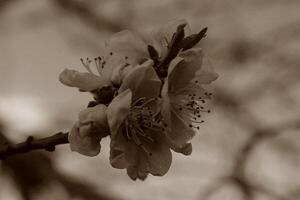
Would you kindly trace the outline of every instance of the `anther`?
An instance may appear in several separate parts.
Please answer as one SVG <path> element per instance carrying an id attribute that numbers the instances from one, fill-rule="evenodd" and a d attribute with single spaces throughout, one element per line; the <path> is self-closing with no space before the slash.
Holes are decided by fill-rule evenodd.
<path id="1" fill-rule="evenodd" d="M 80 59 L 80 60 L 82 64 L 86 69 L 88 72 L 93 73 L 90 68 L 90 66 L 91 60 L 88 58 L 87 57 L 85 62 L 83 58 Z"/>

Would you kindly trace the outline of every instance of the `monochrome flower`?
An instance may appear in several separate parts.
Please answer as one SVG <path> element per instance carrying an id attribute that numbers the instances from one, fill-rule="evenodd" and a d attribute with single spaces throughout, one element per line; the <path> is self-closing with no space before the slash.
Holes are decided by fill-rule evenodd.
<path id="1" fill-rule="evenodd" d="M 211 94 L 207 92 L 202 86 L 204 84 L 208 84 L 217 79 L 218 76 L 209 65 L 203 63 L 203 51 L 199 48 L 193 48 L 182 52 L 173 60 L 172 60 L 168 69 L 168 75 L 165 80 L 162 90 L 162 115 L 167 125 L 167 131 L 166 133 L 173 149 L 184 154 L 190 154 L 192 149 L 190 142 L 194 135 L 196 130 L 200 129 L 200 124 L 204 122 L 201 117 L 203 113 L 208 113 L 211 111 L 205 108 L 206 99 L 209 99 Z"/>
<path id="2" fill-rule="evenodd" d="M 98 74 L 94 73 L 91 68 L 90 65 L 92 61 L 87 58 L 85 62 L 82 58 L 81 60 L 82 64 L 86 68 L 87 72 L 83 73 L 75 70 L 66 69 L 60 74 L 59 79 L 62 83 L 68 86 L 72 87 L 76 87 L 83 91 L 93 91 L 97 89 L 104 87 L 116 85 L 120 85 L 123 76 L 122 72 L 126 67 L 130 66 L 134 66 L 144 60 L 147 56 L 147 46 L 145 42 L 138 36 L 134 33 L 126 30 L 115 34 L 105 43 L 105 47 L 104 56 L 95 58 L 95 63 Z"/>
<path id="3" fill-rule="evenodd" d="M 70 147 L 72 151 L 75 151 L 84 155 L 91 156 L 95 156 L 99 153 L 101 148 L 100 143 L 101 139 L 109 135 L 109 130 L 106 113 L 107 107 L 104 105 L 100 104 L 94 107 L 87 108 L 79 113 L 79 120 L 75 124 L 71 130 L 69 134 L 68 139 L 70 143 Z"/>
<path id="4" fill-rule="evenodd" d="M 210 112 L 205 105 L 206 101 L 212 95 L 203 88 L 203 84 L 208 84 L 217 79 L 218 76 L 205 60 L 202 50 L 196 45 L 206 34 L 207 28 L 202 29 L 199 33 L 192 34 L 186 20 L 174 20 L 153 31 L 147 43 L 136 34 L 126 30 L 115 34 L 106 42 L 103 56 L 95 58 L 95 66 L 98 72 L 94 73 L 90 66 L 92 61 L 88 59 L 81 61 L 87 72 L 82 73 L 74 70 L 66 69 L 60 74 L 59 80 L 67 86 L 76 87 L 81 91 L 91 92 L 94 96 L 94 101 L 90 101 L 88 108 L 79 113 L 79 119 L 75 124 L 69 134 L 70 149 L 88 156 L 96 156 L 101 150 L 100 142 L 102 138 L 109 135 L 111 140 L 110 145 L 110 162 L 113 167 L 120 169 L 126 169 L 129 177 L 134 180 L 139 179 L 144 180 L 150 174 L 157 176 L 163 176 L 169 170 L 172 160 L 172 155 L 170 149 L 188 156 L 192 151 L 191 140 L 203 122 L 201 114 Z"/>
<path id="5" fill-rule="evenodd" d="M 138 178 L 143 180 L 147 177 L 148 173 L 159 176 L 164 175 L 168 170 L 171 164 L 172 156 L 168 145 L 165 140 L 164 127 L 160 117 L 160 100 L 158 96 L 160 92 L 161 82 L 157 76 L 152 66 L 153 61 L 147 61 L 143 64 L 138 66 L 125 77 L 118 96 L 116 96 L 108 107 L 107 115 L 111 133 L 111 142 L 110 161 L 112 166 L 116 168 L 122 169 L 126 168 L 129 176 L 134 180 Z"/>

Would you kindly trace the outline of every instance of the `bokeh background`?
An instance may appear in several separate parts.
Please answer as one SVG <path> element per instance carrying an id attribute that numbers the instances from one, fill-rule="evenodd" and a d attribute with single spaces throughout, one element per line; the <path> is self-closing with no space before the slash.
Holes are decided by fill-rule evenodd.
<path id="1" fill-rule="evenodd" d="M 186 18 L 195 32 L 208 25 L 208 36 L 200 43 L 221 77 L 208 89 L 214 93 L 211 105 L 213 112 L 208 116 L 199 133 L 193 140 L 194 148 L 192 156 L 175 155 L 169 172 L 163 177 L 150 177 L 145 181 L 131 181 L 124 170 L 118 170 L 111 167 L 108 160 L 109 148 L 109 141 L 104 139 L 101 154 L 93 158 L 86 157 L 70 151 L 68 145 L 59 146 L 54 153 L 39 151 L 9 158 L 1 162 L 0 181 L 0 200 L 66 200 L 70 199 L 83 200 L 153 200 L 184 200 L 300 200 L 300 194 L 300 34 L 300 0 L 233 0 L 227 1 L 205 0 L 34 0 L 0 0 L 0 104 L 1 136 L 13 142 L 23 141 L 29 134 L 38 137 L 47 136 L 59 131 L 67 131 L 76 120 L 78 111 L 84 108 L 91 97 L 72 88 L 67 88 L 59 83 L 58 75 L 66 67 L 84 70 L 79 61 L 81 57 L 94 57 L 102 54 L 104 41 L 113 33 L 125 29 L 131 29 L 142 35 L 172 19 Z"/>

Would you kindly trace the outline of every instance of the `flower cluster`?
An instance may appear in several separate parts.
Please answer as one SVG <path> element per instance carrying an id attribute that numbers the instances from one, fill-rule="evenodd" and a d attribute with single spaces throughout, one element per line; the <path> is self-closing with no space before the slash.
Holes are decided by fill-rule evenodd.
<path id="1" fill-rule="evenodd" d="M 90 66 L 92 61 L 88 59 L 81 61 L 87 72 L 83 73 L 74 70 L 66 69 L 60 74 L 59 80 L 67 86 L 76 87 L 81 91 L 89 92 L 94 95 L 94 100 L 90 102 L 87 108 L 79 113 L 79 117 L 69 134 L 70 149 L 88 156 L 96 156 L 100 151 L 100 142 L 103 137 L 109 136 L 111 140 L 110 145 L 110 162 L 113 167 L 121 169 L 127 169 L 127 174 L 134 180 L 139 179 L 144 180 L 149 173 L 156 176 L 162 176 L 169 170 L 172 159 L 171 150 L 187 155 L 191 154 L 192 150 L 191 140 L 203 122 L 202 115 L 210 112 L 205 106 L 206 101 L 212 95 L 203 88 L 203 84 L 208 84 L 217 79 L 218 75 L 213 70 L 206 61 L 202 50 L 198 45 L 199 41 L 205 36 L 207 28 L 195 34 L 191 34 L 187 22 L 183 20 L 172 21 L 152 32 L 151 36 L 147 42 L 131 31 L 122 31 L 113 35 L 106 43 L 104 55 L 94 59 L 97 74 Z"/>

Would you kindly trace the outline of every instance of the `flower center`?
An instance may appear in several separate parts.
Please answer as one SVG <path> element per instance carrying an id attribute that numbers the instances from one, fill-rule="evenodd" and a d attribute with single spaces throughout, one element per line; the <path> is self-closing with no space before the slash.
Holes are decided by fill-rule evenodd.
<path id="1" fill-rule="evenodd" d="M 106 105 L 110 103 L 113 99 L 118 89 L 112 86 L 104 86 L 106 87 L 99 88 L 92 91 L 91 92 L 94 96 L 94 98 L 97 104 L 104 104 Z"/>
<path id="2" fill-rule="evenodd" d="M 118 66 L 107 65 L 108 62 L 114 63 L 113 59 L 119 60 L 121 59 L 120 63 L 124 63 L 124 67 L 126 67 L 129 65 L 128 60 L 129 59 L 126 55 L 124 58 L 114 57 L 114 53 L 110 52 L 105 58 L 101 56 L 94 58 L 94 63 L 100 77 L 110 81 L 113 82 L 110 76 L 113 76 L 109 73 L 113 73 L 110 70 L 104 71 L 105 66 L 114 68 Z M 92 107 L 98 104 L 108 104 L 112 101 L 117 91 L 117 87 L 118 89 L 120 85 L 112 83 L 112 86 L 107 86 L 95 89 L 96 90 L 91 91 L 91 92 L 94 96 L 95 101 L 92 101 L 90 105 L 88 106 Z M 90 58 L 86 58 L 85 61 L 82 57 L 80 60 L 82 64 L 90 74 L 96 74 L 92 71 L 91 66 L 92 61 Z"/>
<path id="3" fill-rule="evenodd" d="M 150 133 L 157 132 L 163 132 L 164 128 L 162 122 L 159 118 L 157 113 L 151 109 L 150 104 L 155 103 L 155 98 L 150 99 L 145 101 L 145 98 L 141 98 L 134 102 L 129 114 L 126 120 L 125 121 L 125 137 L 129 140 L 131 140 L 141 148 L 149 155 L 151 156 L 152 155 L 143 144 L 143 141 L 154 142 L 155 142 L 155 139 L 153 134 Z"/>
<path id="4" fill-rule="evenodd" d="M 107 65 L 107 63 L 112 62 L 114 61 L 112 60 L 120 60 L 121 63 L 124 63 L 124 67 L 125 66 L 131 65 L 129 63 L 129 58 L 128 56 L 124 56 L 124 58 L 120 58 L 118 55 L 114 56 L 115 54 L 112 52 L 111 52 L 104 58 L 103 56 L 99 56 L 94 58 L 94 63 L 99 75 L 101 76 L 105 76 L 104 72 L 103 74 L 103 70 Z M 89 72 L 93 74 L 94 74 L 92 70 L 91 69 L 90 64 L 91 66 L 92 61 L 90 58 L 86 58 L 85 61 L 82 57 L 80 60 L 82 64 L 86 69 Z M 110 67 L 116 67 L 114 66 L 107 66 Z"/>
<path id="5" fill-rule="evenodd" d="M 194 128 L 199 130 L 200 128 L 199 124 L 203 123 L 205 121 L 203 120 L 202 119 L 202 113 L 208 113 L 212 112 L 208 109 L 205 109 L 205 105 L 206 101 L 204 98 L 209 99 L 212 94 L 210 93 L 204 92 L 203 94 L 191 93 L 180 93 L 179 98 L 172 98 L 174 99 L 171 103 L 175 111 L 178 115 L 189 127 L 194 129 Z"/>
<path id="6" fill-rule="evenodd" d="M 95 66 L 97 70 L 99 75 L 102 76 L 103 76 L 103 70 L 106 64 L 106 62 L 103 57 L 99 56 L 95 58 L 94 59 Z M 90 58 L 86 58 L 86 59 L 85 61 L 82 57 L 80 60 L 82 64 L 86 69 L 89 72 L 93 74 L 94 74 L 93 71 L 92 71 L 90 66 L 92 62 Z"/>

